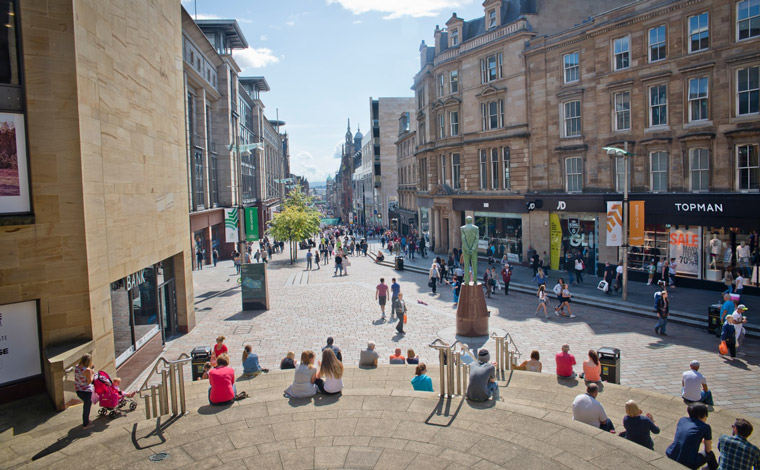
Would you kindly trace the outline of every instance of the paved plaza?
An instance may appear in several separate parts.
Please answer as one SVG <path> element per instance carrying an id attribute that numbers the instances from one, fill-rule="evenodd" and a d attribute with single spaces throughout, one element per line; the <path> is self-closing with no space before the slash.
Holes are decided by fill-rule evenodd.
<path id="1" fill-rule="evenodd" d="M 322 348 L 328 335 L 334 336 L 347 364 L 357 364 L 359 353 L 369 339 L 375 341 L 381 357 L 386 361 L 395 348 L 413 348 L 427 363 L 437 363 L 437 357 L 427 345 L 454 325 L 455 313 L 450 286 L 439 286 L 438 295 L 431 295 L 425 275 L 395 271 L 363 257 L 352 257 L 348 275 L 335 277 L 332 263 L 307 273 L 303 259 L 291 266 L 285 254 L 278 254 L 268 267 L 271 308 L 267 311 L 245 312 L 241 310 L 240 291 L 234 269 L 229 261 L 194 273 L 197 325 L 192 331 L 167 345 L 163 356 L 170 360 L 198 345 L 211 345 L 218 335 L 225 335 L 234 367 L 240 367 L 242 347 L 250 343 L 265 367 L 276 368 L 286 352 Z M 516 292 L 506 296 L 502 292 L 487 300 L 491 316 L 491 327 L 509 331 L 525 359 L 533 348 L 541 353 L 545 373 L 554 373 L 553 356 L 566 341 L 580 364 L 589 349 L 609 346 L 621 349 L 621 384 L 677 396 L 680 392 L 680 377 L 692 359 L 699 360 L 717 404 L 743 414 L 760 417 L 760 349 L 752 338 L 742 349 L 743 354 L 733 363 L 717 354 L 718 340 L 704 330 L 677 324 L 669 324 L 667 337 L 656 336 L 652 320 L 582 305 L 575 305 L 575 319 L 551 317 L 547 322 L 534 314 L 537 303 L 535 296 Z M 381 277 L 399 279 L 409 310 L 405 337 L 396 335 L 395 324 L 380 321 L 380 308 L 374 298 L 375 287 Z M 493 350 L 493 341 L 484 346 Z"/>

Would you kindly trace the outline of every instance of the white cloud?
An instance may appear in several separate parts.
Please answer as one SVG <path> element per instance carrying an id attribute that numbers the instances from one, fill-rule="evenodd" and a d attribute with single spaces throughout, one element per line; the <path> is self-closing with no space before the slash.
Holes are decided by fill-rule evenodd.
<path id="1" fill-rule="evenodd" d="M 256 48 L 250 47 L 241 51 L 233 51 L 233 57 L 240 67 L 244 70 L 250 68 L 261 68 L 273 63 L 278 63 L 281 59 L 274 55 L 272 50 L 267 48 Z"/>
<path id="2" fill-rule="evenodd" d="M 267 41 L 268 39 L 268 38 L 266 34 L 262 34 L 260 37 L 260 40 L 263 41 Z"/>
<path id="3" fill-rule="evenodd" d="M 217 15 L 213 14 L 208 14 L 200 13 L 196 15 L 191 13 L 191 17 L 192 15 L 194 19 L 202 20 L 207 19 L 221 19 L 221 17 Z"/>
<path id="4" fill-rule="evenodd" d="M 237 21 L 241 23 L 250 24 L 254 23 L 253 22 L 253 20 L 246 18 L 236 18 Z"/>
<path id="5" fill-rule="evenodd" d="M 382 18 L 387 19 L 397 19 L 405 16 L 416 17 L 424 17 L 435 16 L 444 10 L 457 8 L 472 3 L 474 0 L 364 0 L 327 0 L 328 5 L 337 4 L 357 15 L 370 12 L 379 12 L 387 15 Z"/>
<path id="6" fill-rule="evenodd" d="M 296 25 L 295 21 L 291 20 L 286 22 L 286 25 L 292 27 Z"/>
<path id="7" fill-rule="evenodd" d="M 360 20 L 357 20 L 353 21 L 353 24 L 360 24 L 363 22 Z"/>
<path id="8" fill-rule="evenodd" d="M 311 160 L 313 157 L 311 153 L 307 151 L 300 151 L 296 156 L 297 159 L 304 160 Z"/>

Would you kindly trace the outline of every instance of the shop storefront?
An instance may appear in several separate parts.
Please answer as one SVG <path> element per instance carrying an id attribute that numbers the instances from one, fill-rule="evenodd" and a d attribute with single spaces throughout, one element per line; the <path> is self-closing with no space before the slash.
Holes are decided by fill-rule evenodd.
<path id="1" fill-rule="evenodd" d="M 27 396 L 44 390 L 44 384 L 42 362 L 38 308 L 38 302 L 35 300 L 8 304 L 0 305 L 0 398 L 2 402 Z"/>
<path id="2" fill-rule="evenodd" d="M 562 233 L 561 254 L 560 259 L 563 260 L 562 269 L 564 269 L 564 260 L 574 259 L 579 255 L 583 260 L 585 267 L 587 273 L 593 274 L 599 259 L 598 245 L 599 239 L 599 218 L 597 214 L 591 213 L 578 212 L 576 213 L 560 213 L 559 217 Z"/>
<path id="3" fill-rule="evenodd" d="M 506 254 L 510 262 L 517 263 L 523 262 L 524 253 L 523 248 L 523 217 L 527 211 L 522 195 L 508 198 L 458 198 L 452 200 L 452 209 L 461 213 L 460 225 L 464 223 L 465 214 L 473 213 L 473 223 L 479 227 L 478 251 L 480 255 L 486 255 L 491 252 L 500 259 Z"/>

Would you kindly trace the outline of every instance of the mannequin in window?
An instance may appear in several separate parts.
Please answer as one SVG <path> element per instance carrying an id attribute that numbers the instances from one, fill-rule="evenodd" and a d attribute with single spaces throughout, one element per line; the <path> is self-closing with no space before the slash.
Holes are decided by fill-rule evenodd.
<path id="1" fill-rule="evenodd" d="M 712 238 L 709 243 L 710 253 L 710 269 L 716 269 L 716 264 L 717 260 L 721 253 L 722 247 L 722 242 L 718 238 L 718 234 L 714 233 Z"/>
<path id="2" fill-rule="evenodd" d="M 724 266 L 728 267 L 731 263 L 733 258 L 733 253 L 729 246 L 724 242 L 723 244 L 724 256 Z"/>

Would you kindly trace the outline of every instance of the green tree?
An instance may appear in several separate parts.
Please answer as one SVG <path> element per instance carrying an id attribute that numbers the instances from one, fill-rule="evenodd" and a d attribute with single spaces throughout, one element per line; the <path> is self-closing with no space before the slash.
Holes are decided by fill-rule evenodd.
<path id="1" fill-rule="evenodd" d="M 274 239 L 288 241 L 291 248 L 291 265 L 297 257 L 298 242 L 311 238 L 319 230 L 320 222 L 320 213 L 312 207 L 312 198 L 302 192 L 300 185 L 291 191 L 285 198 L 283 211 L 275 215 L 268 232 Z"/>

